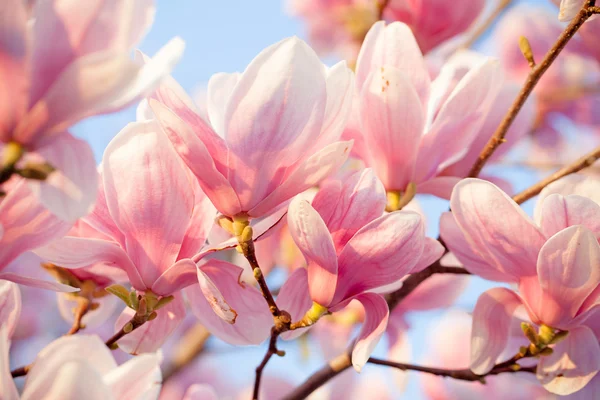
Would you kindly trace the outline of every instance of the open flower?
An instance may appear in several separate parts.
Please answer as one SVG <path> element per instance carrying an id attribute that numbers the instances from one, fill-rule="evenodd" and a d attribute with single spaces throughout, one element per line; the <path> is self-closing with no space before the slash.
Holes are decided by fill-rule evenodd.
<path id="1" fill-rule="evenodd" d="M 288 214 L 288 222 L 292 236 L 305 257 L 308 265 L 305 275 L 313 305 L 309 313 L 316 313 L 317 317 L 327 312 L 333 312 L 343 309 L 353 300 L 358 300 L 365 308 L 365 321 L 353 352 L 352 361 L 358 371 L 364 364 L 386 328 L 389 312 L 385 299 L 373 291 L 385 291 L 390 284 L 395 284 L 407 274 L 420 270 L 441 256 L 443 249 L 439 242 L 425 237 L 423 223 L 420 214 L 404 211 L 383 215 L 386 199 L 382 184 L 375 176 L 371 169 L 357 172 L 343 182 L 332 182 L 321 189 L 311 205 L 307 201 L 297 198 L 291 202 Z"/>
<path id="2" fill-rule="evenodd" d="M 348 157 L 352 142 L 337 142 L 346 121 L 351 107 L 352 73 L 342 62 L 327 70 L 310 47 L 297 38 L 288 38 L 262 51 L 241 74 L 217 74 L 212 77 L 208 86 L 207 106 L 210 124 L 203 120 L 194 110 L 193 103 L 177 85 L 163 85 L 149 100 L 152 110 L 178 152 L 197 179 L 206 194 L 221 213 L 227 217 L 256 218 L 267 215 L 297 194 L 315 185 L 336 171 Z"/>
<path id="3" fill-rule="evenodd" d="M 537 376 L 547 390 L 563 395 L 579 391 L 591 380 L 600 368 L 600 351 L 596 328 L 599 320 L 596 304 L 600 290 L 600 246 L 597 239 L 600 233 L 600 206 L 593 200 L 574 193 L 597 187 L 597 183 L 574 176 L 552 185 L 542 195 L 535 212 L 537 224 L 531 220 L 512 199 L 491 183 L 475 179 L 466 179 L 455 187 L 451 200 L 452 213 L 444 214 L 441 223 L 441 235 L 447 245 L 468 270 L 488 279 L 517 283 L 518 293 L 506 288 L 494 288 L 480 296 L 474 311 L 471 357 L 471 369 L 480 375 L 491 370 L 506 346 L 508 339 L 508 327 L 517 312 L 524 309 L 533 323 L 542 327 L 569 332 L 565 340 L 552 345 L 552 354 L 541 357 L 537 369 Z"/>
<path id="4" fill-rule="evenodd" d="M 401 195 L 416 190 L 420 192 L 448 196 L 451 188 L 446 177 L 439 180 L 435 179 L 443 170 L 465 156 L 483 124 L 500 87 L 501 78 L 497 62 L 480 56 L 467 69 L 462 57 L 453 57 L 442 69 L 436 79 L 432 83 L 421 52 L 409 27 L 401 23 L 386 24 L 378 21 L 371 29 L 365 39 L 359 55 L 356 71 L 356 87 L 359 99 L 356 103 L 356 120 L 351 122 L 345 132 L 346 137 L 355 139 L 354 153 L 372 168 L 383 183 L 386 190 Z"/>
<path id="5" fill-rule="evenodd" d="M 21 160 L 25 165 L 16 164 L 18 168 L 28 168 L 28 162 L 40 165 L 50 164 L 51 168 L 47 179 L 31 183 L 44 205 L 61 218 L 72 221 L 89 212 L 96 197 L 97 178 L 93 154 L 87 145 L 81 148 L 81 143 L 65 130 L 84 117 L 115 111 L 131 104 L 151 91 L 162 77 L 169 73 L 183 52 L 183 43 L 179 38 L 166 45 L 148 65 L 138 65 L 130 56 L 130 51 L 141 39 L 153 20 L 154 6 L 151 0 L 64 2 L 53 0 L 38 0 L 33 6 L 30 20 L 23 0 L 7 0 L 0 3 L 0 50 L 2 83 L 0 87 L 0 142 L 6 153 L 12 153 L 11 164 Z M 21 157 L 23 151 L 30 152 Z"/>

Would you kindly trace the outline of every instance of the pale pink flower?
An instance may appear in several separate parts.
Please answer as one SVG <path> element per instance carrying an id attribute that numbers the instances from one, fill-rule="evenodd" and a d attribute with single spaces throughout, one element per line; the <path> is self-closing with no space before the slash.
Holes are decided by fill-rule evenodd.
<path id="1" fill-rule="evenodd" d="M 406 23 L 412 30 L 422 52 L 426 53 L 443 42 L 467 30 L 482 12 L 485 5 L 485 0 L 463 0 L 450 2 L 446 0 L 390 0 L 384 12 L 384 19 L 388 21 L 398 21 Z"/>
<path id="2" fill-rule="evenodd" d="M 183 43 L 179 38 L 166 45 L 148 65 L 142 66 L 130 58 L 129 52 L 141 39 L 153 20 L 154 6 L 152 0 L 131 0 L 121 1 L 95 0 L 83 2 L 69 2 L 58 0 L 39 0 L 32 6 L 31 21 L 23 0 L 6 0 L 0 6 L 0 56 L 2 60 L 0 74 L 4 77 L 0 86 L 0 143 L 18 142 L 38 161 L 47 161 L 57 169 L 43 182 L 31 182 L 45 206 L 63 219 L 74 220 L 90 211 L 93 205 L 97 183 L 94 159 L 90 148 L 67 133 L 66 129 L 85 117 L 114 111 L 131 104 L 151 90 L 165 74 L 169 73 L 183 51 Z"/>
<path id="3" fill-rule="evenodd" d="M 583 388 L 600 369 L 600 348 L 595 328 L 598 321 L 596 302 L 600 288 L 600 246 L 597 239 L 600 233 L 600 206 L 594 200 L 567 192 L 590 190 L 590 184 L 582 183 L 580 177 L 567 177 L 563 182 L 548 189 L 536 207 L 534 223 L 512 199 L 491 183 L 475 179 L 467 179 L 456 185 L 450 201 L 452 212 L 443 215 L 441 222 L 441 236 L 450 249 L 469 271 L 488 279 L 518 283 L 519 294 L 505 288 L 494 288 L 481 295 L 474 310 L 471 356 L 471 367 L 475 373 L 483 374 L 491 369 L 505 349 L 508 338 L 508 329 L 516 311 L 524 307 L 533 323 L 569 331 L 567 338 L 553 346 L 553 355 L 541 357 L 537 370 L 537 376 L 547 390 L 562 395 L 571 394 Z"/>
<path id="4" fill-rule="evenodd" d="M 572 20 L 579 12 L 582 8 L 586 0 L 560 0 L 560 6 L 559 17 L 558 15 L 559 20 L 564 22 Z M 558 0 L 554 0 L 555 4 L 559 2 Z"/>
<path id="5" fill-rule="evenodd" d="M 207 106 L 210 124 L 203 120 L 196 112 L 193 102 L 174 81 L 168 81 L 149 99 L 150 107 L 180 155 L 196 177 L 206 194 L 221 213 L 227 216 L 262 217 L 272 212 L 280 205 L 299 193 L 317 184 L 338 169 L 348 156 L 352 143 L 338 141 L 350 111 L 353 76 L 351 71 L 342 62 L 327 70 L 311 48 L 298 38 L 288 38 L 261 51 L 242 74 L 216 74 L 209 80 Z"/>
<path id="6" fill-rule="evenodd" d="M 464 58 L 459 56 L 453 58 L 444 66 L 436 79 L 432 83 L 424 59 L 408 26 L 401 23 L 394 23 L 387 26 L 382 22 L 377 22 L 367 35 L 359 56 L 356 72 L 356 85 L 359 98 L 355 105 L 356 122 L 352 120 L 345 132 L 348 138 L 355 138 L 354 153 L 368 165 L 374 169 L 388 191 L 404 192 L 409 184 L 415 184 L 418 192 L 449 196 L 452 185 L 458 180 L 445 177 L 436 179 L 443 170 L 465 157 L 480 130 L 500 88 L 501 78 L 497 62 L 481 56 L 466 73 Z"/>
<path id="7" fill-rule="evenodd" d="M 383 215 L 386 201 L 385 190 L 371 169 L 356 172 L 344 182 L 330 182 L 320 190 L 311 204 L 301 199 L 293 199 L 288 212 L 288 222 L 292 236 L 307 260 L 307 269 L 296 270 L 295 274 L 304 273 L 312 301 L 321 308 L 333 312 L 343 309 L 353 300 L 357 300 L 363 305 L 365 312 L 365 321 L 353 352 L 353 364 L 357 371 L 361 369 L 386 328 L 389 310 L 385 299 L 374 291 L 386 290 L 389 285 L 396 283 L 409 273 L 418 271 L 441 256 L 443 250 L 439 242 L 425 237 L 423 224 L 420 215 L 412 212 L 399 212 Z"/>

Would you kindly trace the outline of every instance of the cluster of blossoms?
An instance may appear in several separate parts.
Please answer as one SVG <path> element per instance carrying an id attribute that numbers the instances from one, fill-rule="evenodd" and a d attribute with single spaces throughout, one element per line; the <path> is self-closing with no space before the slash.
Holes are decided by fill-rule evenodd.
<path id="1" fill-rule="evenodd" d="M 512 197 L 512 184 L 486 170 L 479 180 L 471 170 L 520 90 L 519 81 L 552 45 L 564 27 L 539 15 L 529 21 L 527 11 L 511 10 L 498 28 L 501 55 L 498 60 L 467 49 L 431 50 L 468 29 L 484 10 L 485 1 L 296 1 L 293 10 L 308 20 L 311 40 L 319 50 L 339 52 L 349 59 L 327 67 L 308 44 L 293 36 L 262 50 L 241 73 L 217 73 L 208 82 L 205 104 L 197 104 L 169 74 L 185 50 L 182 39 L 172 39 L 153 57 L 129 54 L 153 22 L 153 0 L 33 0 L 3 0 L 0 7 L 0 399 L 131 399 L 164 398 L 205 399 L 249 397 L 246 389 L 214 377 L 208 382 L 179 374 L 162 386 L 167 356 L 172 336 L 188 351 L 211 335 L 237 347 L 269 342 L 268 352 L 257 371 L 253 397 L 300 398 L 290 381 L 270 377 L 260 386 L 262 371 L 272 356 L 283 356 L 277 339 L 315 338 L 330 361 L 330 376 L 351 367 L 360 373 L 369 362 L 452 377 L 466 382 L 446 382 L 430 375 L 423 384 L 429 397 L 439 399 L 472 397 L 595 398 L 600 389 L 600 211 L 600 179 L 571 173 L 541 189 L 532 220 Z M 594 31 L 600 23 L 592 20 L 571 40 L 530 101 L 523 101 L 491 161 L 499 161 L 511 147 L 532 138 L 545 149 L 567 140 L 553 124 L 556 115 L 594 128 L 597 95 L 586 86 L 600 74 Z M 489 289 L 479 296 L 471 316 L 453 310 L 435 331 L 428 360 L 441 368 L 409 366 L 409 313 L 450 307 L 468 285 L 468 274 L 509 285 Z M 115 111 L 137 103 L 137 117 L 112 138 L 98 167 L 88 144 L 67 132 L 74 123 L 91 116 Z M 57 292 L 58 312 L 73 328 L 47 345 L 21 369 L 11 368 L 12 349 L 44 329 L 40 314 L 49 291 Z M 337 387 L 318 398 L 392 398 L 384 384 L 375 389 L 345 372 Z M 433 222 L 441 237 L 427 237 L 427 213 L 418 206 L 418 194 L 449 201 L 450 210 Z M 589 12 L 590 1 L 561 1 L 560 19 L 569 20 Z M 388 362 L 371 358 L 380 341 L 387 346 Z M 407 374 L 396 370 L 396 391 L 403 389 Z M 515 33 L 530 39 L 519 53 Z M 19 391 L 14 379 L 27 374 Z"/>

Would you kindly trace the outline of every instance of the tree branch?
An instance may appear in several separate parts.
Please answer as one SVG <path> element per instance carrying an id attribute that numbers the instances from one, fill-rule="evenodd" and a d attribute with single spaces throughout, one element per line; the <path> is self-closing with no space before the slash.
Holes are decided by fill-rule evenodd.
<path id="1" fill-rule="evenodd" d="M 523 106 L 542 76 L 552 64 L 569 41 L 588 18 L 589 19 L 594 13 L 595 0 L 586 0 L 581 10 L 566 28 L 560 36 L 557 41 L 547 53 L 541 62 L 532 68 L 523 87 L 499 126 L 482 151 L 469 173 L 468 177 L 477 177 L 486 163 L 496 150 L 505 140 L 505 135 Z"/>
<path id="2" fill-rule="evenodd" d="M 280 333 L 276 327 L 274 326 L 271 331 L 271 335 L 268 349 L 263 359 L 255 371 L 256 374 L 255 379 L 253 394 L 253 400 L 258 400 L 259 396 L 261 380 L 263 371 L 270 360 L 274 355 L 283 356 L 286 354 L 284 352 L 277 349 L 277 340 Z"/>
<path id="3" fill-rule="evenodd" d="M 553 182 L 565 176 L 575 173 L 592 165 L 600 158 L 600 146 L 587 154 L 570 164 L 560 169 L 553 174 L 514 196 L 513 195 L 513 200 L 519 204 L 520 204 L 539 194 L 544 188 Z"/>
<path id="4" fill-rule="evenodd" d="M 240 241 L 239 247 L 240 246 L 243 254 L 248 261 L 253 271 L 254 276 L 259 285 L 260 290 L 269 307 L 269 308 L 274 318 L 281 316 L 281 311 L 278 307 L 271 292 L 270 291 L 256 257 L 254 242 L 251 237 L 249 240 L 244 241 Z"/>
<path id="5" fill-rule="evenodd" d="M 77 297 L 77 306 L 74 310 L 74 320 L 72 325 L 66 335 L 72 335 L 76 333 L 85 326 L 81 322 L 83 318 L 87 313 L 90 309 L 91 300 L 87 298 L 81 297 Z"/>

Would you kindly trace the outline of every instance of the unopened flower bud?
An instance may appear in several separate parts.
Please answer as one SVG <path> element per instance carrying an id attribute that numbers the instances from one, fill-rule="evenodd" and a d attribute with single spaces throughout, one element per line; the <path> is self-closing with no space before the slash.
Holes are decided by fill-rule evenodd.
<path id="1" fill-rule="evenodd" d="M 540 343 L 539 337 L 537 333 L 532 325 L 526 322 L 522 322 L 521 324 L 521 328 L 523 332 L 528 339 L 532 344 L 536 345 Z"/>
<path id="2" fill-rule="evenodd" d="M 544 324 L 543 323 L 540 327 L 538 334 L 540 342 L 546 345 L 550 343 L 554 337 L 555 335 L 555 330 L 552 328 Z"/>
<path id="3" fill-rule="evenodd" d="M 156 311 L 154 311 L 149 315 L 147 320 L 150 321 L 151 321 L 157 318 L 158 315 Z"/>
<path id="4" fill-rule="evenodd" d="M 560 332 L 556 332 L 554 336 L 550 342 L 547 344 L 554 344 L 558 343 L 563 340 L 568 336 L 569 332 L 567 331 L 558 331 Z"/>
<path id="5" fill-rule="evenodd" d="M 133 331 L 133 324 L 130 322 L 129 322 L 124 325 L 123 330 L 125 333 L 129 333 Z"/>

